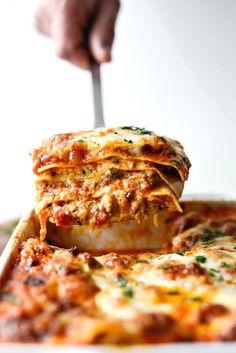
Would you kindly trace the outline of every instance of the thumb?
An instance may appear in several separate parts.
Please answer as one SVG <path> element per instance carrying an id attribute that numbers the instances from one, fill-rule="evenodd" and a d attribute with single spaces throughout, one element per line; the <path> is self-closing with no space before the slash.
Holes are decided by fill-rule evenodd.
<path id="1" fill-rule="evenodd" d="M 89 47 L 93 58 L 99 63 L 107 62 L 111 61 L 111 50 L 114 38 L 114 33 L 115 24 L 117 16 L 120 6 L 119 0 L 101 0 L 99 7 L 97 11 L 96 17 L 90 32 L 89 37 Z"/>

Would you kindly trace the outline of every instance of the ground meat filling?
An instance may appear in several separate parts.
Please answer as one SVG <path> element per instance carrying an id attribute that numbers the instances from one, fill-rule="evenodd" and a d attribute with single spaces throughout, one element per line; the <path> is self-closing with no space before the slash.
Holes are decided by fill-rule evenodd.
<path id="1" fill-rule="evenodd" d="M 159 202 L 155 200 L 147 200 L 147 194 L 163 182 L 157 172 L 152 170 L 142 171 L 124 171 L 113 168 L 107 170 L 101 175 L 95 179 L 89 178 L 78 179 L 75 177 L 69 178 L 65 181 L 58 181 L 40 180 L 37 184 L 37 196 L 40 212 L 46 211 L 48 220 L 58 225 L 83 224 L 88 224 L 98 226 L 109 223 L 111 221 L 124 221 L 133 218 L 139 221 L 146 219 L 151 215 L 159 212 L 163 209 L 168 208 L 171 201 L 169 197 L 161 196 Z"/>

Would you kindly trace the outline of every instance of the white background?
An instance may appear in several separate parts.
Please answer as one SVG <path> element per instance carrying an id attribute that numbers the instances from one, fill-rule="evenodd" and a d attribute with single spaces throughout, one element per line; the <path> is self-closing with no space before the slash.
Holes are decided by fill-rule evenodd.
<path id="1" fill-rule="evenodd" d="M 114 62 L 103 67 L 102 72 L 104 95 L 104 107 L 107 126 L 134 125 L 154 130 L 170 137 L 180 139 L 193 164 L 185 192 L 200 192 L 221 193 L 234 191 L 236 176 L 235 156 L 236 148 L 236 0 L 123 0 L 122 7 L 117 25 L 117 35 L 114 51 Z M 55 57 L 53 43 L 35 32 L 32 25 L 35 0 L 0 0 L 0 166 L 0 220 L 22 213 L 26 208 L 33 206 L 33 194 L 31 166 L 29 151 L 43 140 L 54 133 L 93 128 L 92 99 L 89 74 Z"/>

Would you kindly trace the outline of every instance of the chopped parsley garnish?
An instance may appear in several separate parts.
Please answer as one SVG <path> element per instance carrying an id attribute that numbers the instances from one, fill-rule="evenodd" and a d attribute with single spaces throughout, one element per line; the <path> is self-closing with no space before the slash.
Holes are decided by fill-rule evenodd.
<path id="1" fill-rule="evenodd" d="M 84 139 L 78 139 L 77 142 L 85 142 Z"/>
<path id="2" fill-rule="evenodd" d="M 125 127 L 121 127 L 121 129 L 130 130 L 134 131 L 141 135 L 146 135 L 144 134 L 152 135 L 154 134 L 153 131 L 146 130 L 145 128 L 141 128 L 133 126 L 123 126 Z"/>
<path id="3" fill-rule="evenodd" d="M 82 222 L 78 219 L 79 220 L 76 220 L 75 224 L 76 222 L 76 224 L 81 226 L 82 224 Z"/>
<path id="4" fill-rule="evenodd" d="M 125 142 L 129 143 L 133 143 L 133 141 L 131 140 L 124 139 Z"/>
<path id="5" fill-rule="evenodd" d="M 129 298 L 133 298 L 134 294 L 133 289 L 131 287 L 127 287 L 124 291 L 123 293 L 125 297 Z"/>
<path id="6" fill-rule="evenodd" d="M 171 266 L 165 265 L 164 265 L 160 267 L 162 270 L 168 270 L 170 267 Z"/>
<path id="7" fill-rule="evenodd" d="M 121 287 L 125 287 L 127 285 L 127 281 L 125 277 L 123 277 L 120 273 L 117 278 L 118 282 L 120 286 Z"/>
<path id="8" fill-rule="evenodd" d="M 221 267 L 223 267 L 231 269 L 236 270 L 236 265 L 233 265 L 224 261 L 221 262 Z"/>
<path id="9" fill-rule="evenodd" d="M 214 268 L 210 268 L 210 272 L 215 273 L 219 273 L 220 271 Z"/>
<path id="10" fill-rule="evenodd" d="M 232 249 L 235 249 L 236 251 L 236 246 Z"/>
<path id="11" fill-rule="evenodd" d="M 195 261 L 199 262 L 200 263 L 205 263 L 207 259 L 206 258 L 206 257 L 199 255 L 195 257 Z"/>
<path id="12" fill-rule="evenodd" d="M 205 229 L 203 233 L 202 242 L 206 243 L 210 243 L 214 241 L 216 237 L 217 238 L 227 236 L 229 235 L 223 233 L 217 229 Z"/>
<path id="13" fill-rule="evenodd" d="M 220 276 L 216 279 L 220 282 L 224 281 L 224 279 L 223 275 L 218 275 Z"/>

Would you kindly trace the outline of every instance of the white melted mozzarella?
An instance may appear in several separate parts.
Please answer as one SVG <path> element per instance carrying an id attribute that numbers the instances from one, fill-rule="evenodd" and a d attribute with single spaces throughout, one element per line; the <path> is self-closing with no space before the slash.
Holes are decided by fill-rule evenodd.
<path id="1" fill-rule="evenodd" d="M 94 144 L 98 146 L 103 147 L 108 144 L 125 143 L 127 144 L 127 149 L 135 155 L 139 155 L 141 151 L 141 146 L 150 141 L 150 134 L 146 134 L 140 135 L 131 130 L 129 130 L 118 128 L 112 129 L 108 134 L 107 129 L 97 129 L 80 136 L 72 139 L 72 143 L 78 141 L 83 141 L 89 144 Z"/>

